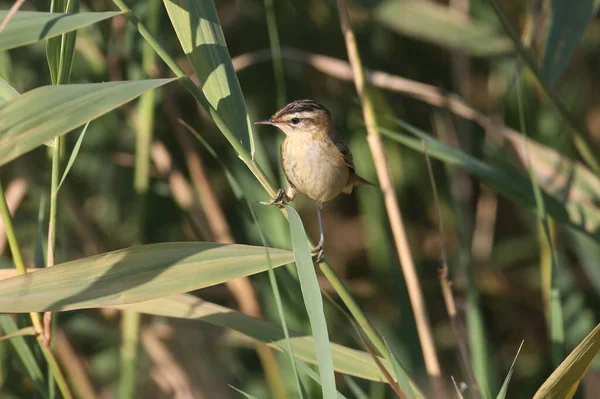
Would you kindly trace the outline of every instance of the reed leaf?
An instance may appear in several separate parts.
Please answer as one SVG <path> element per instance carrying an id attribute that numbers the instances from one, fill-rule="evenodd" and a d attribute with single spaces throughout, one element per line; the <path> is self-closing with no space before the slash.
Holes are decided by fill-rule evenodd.
<path id="1" fill-rule="evenodd" d="M 122 14 L 121 12 L 90 12 L 73 14 L 42 12 L 18 11 L 12 18 L 0 36 L 0 51 L 6 50 L 30 44 L 76 30 L 103 20 Z M 0 11 L 0 21 L 6 17 L 8 11 Z"/>
<path id="2" fill-rule="evenodd" d="M 311 255 L 306 234 L 301 219 L 293 207 L 285 206 L 289 217 L 292 246 L 304 302 L 309 318 L 312 331 L 315 338 L 315 348 L 317 355 L 321 383 L 324 399 L 335 399 L 337 395 L 332 356 L 322 298 L 319 285 Z"/>
<path id="3" fill-rule="evenodd" d="M 158 79 L 154 80 L 145 80 L 101 83 L 46 86 L 32 90 L 7 102 L 0 107 L 0 165 L 4 164 L 58 136 L 62 135 L 100 116 L 137 97 L 144 92 L 171 82 L 177 79 Z"/>
<path id="4" fill-rule="evenodd" d="M 243 94 L 235 72 L 214 4 L 212 0 L 163 0 L 171 21 L 184 52 L 192 64 L 201 88 L 207 100 L 242 144 L 254 156 L 254 147 L 251 124 L 249 119 Z"/>
<path id="5" fill-rule="evenodd" d="M 511 52 L 511 42 L 502 35 L 489 23 L 469 18 L 462 18 L 451 11 L 450 7 L 432 2 L 409 0 L 400 1 L 392 0 L 387 0 L 378 5 L 374 12 L 374 18 L 378 21 L 391 29 L 403 34 L 448 48 L 460 50 L 475 56 L 491 56 Z"/>
<path id="6" fill-rule="evenodd" d="M 381 134 L 419 152 L 423 151 L 421 140 L 427 141 L 428 152 L 430 156 L 451 165 L 459 166 L 483 181 L 499 193 L 517 203 L 532 209 L 535 207 L 535 199 L 530 180 L 525 176 L 518 174 L 509 174 L 456 148 L 441 142 L 429 135 L 403 122 L 399 121 L 400 126 L 420 138 L 416 139 L 385 129 L 380 129 Z M 567 200 L 563 202 L 561 197 L 555 197 L 543 190 L 542 194 L 548 215 L 552 216 L 555 220 L 573 227 L 600 242 L 600 213 L 593 204 L 583 203 L 573 200 Z"/>
<path id="7" fill-rule="evenodd" d="M 234 330 L 242 334 L 264 343 L 278 350 L 286 346 L 284 331 L 279 324 L 248 316 L 234 310 L 208 302 L 188 294 L 183 294 L 134 304 L 115 306 L 121 309 L 129 309 L 148 314 L 169 317 L 183 318 L 202 321 Z M 369 380 L 384 382 L 384 378 L 374 361 L 368 353 L 331 343 L 331 355 L 333 360 L 334 368 L 337 372 Z M 314 337 L 290 330 L 290 341 L 296 358 L 312 364 L 318 364 Z M 391 369 L 391 365 L 384 359 L 380 359 L 387 369 Z"/>
<path id="8" fill-rule="evenodd" d="M 596 0 L 579 0 L 575 8 L 571 0 L 552 0 L 550 3 L 549 29 L 547 33 L 546 44 L 541 66 L 541 73 L 543 78 L 550 86 L 554 86 L 558 82 L 559 78 L 571 59 L 576 49 L 583 38 L 585 32 L 597 13 L 599 2 Z"/>
<path id="9" fill-rule="evenodd" d="M 167 243 L 137 246 L 60 264 L 38 271 L 0 281 L 0 313 L 16 313 L 46 311 L 55 311 L 99 307 L 138 302 L 190 291 L 214 285 L 240 277 L 265 271 L 268 267 L 264 247 L 240 245 L 229 245 L 201 242 Z M 274 268 L 289 263 L 293 260 L 292 252 L 278 249 L 269 249 L 270 257 Z"/>
<path id="10" fill-rule="evenodd" d="M 588 369 L 594 358 L 600 350 L 600 325 L 599 323 L 567 357 L 542 385 L 536 393 L 533 399 L 561 398 L 568 399 L 573 398 L 578 386 Z"/>

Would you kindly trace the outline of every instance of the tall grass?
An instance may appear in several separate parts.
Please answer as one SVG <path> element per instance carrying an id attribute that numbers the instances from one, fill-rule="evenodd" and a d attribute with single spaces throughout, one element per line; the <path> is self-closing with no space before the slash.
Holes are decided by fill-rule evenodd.
<path id="1" fill-rule="evenodd" d="M 84 385 L 91 396 L 146 397 L 294 397 L 403 398 L 574 397 L 600 348 L 594 326 L 598 289 L 593 264 L 600 240 L 599 184 L 594 103 L 567 94 L 574 82 L 593 88 L 598 79 L 572 58 L 594 59 L 585 41 L 594 41 L 596 3 L 587 0 L 575 11 L 554 0 L 546 24 L 532 25 L 527 48 L 519 39 L 516 5 L 505 11 L 496 0 L 472 2 L 471 17 L 458 15 L 442 4 L 388 0 L 378 3 L 280 3 L 256 0 L 228 3 L 199 0 L 132 1 L 112 0 L 119 13 L 100 1 L 53 1 L 50 12 L 33 12 L 38 3 L 15 4 L 16 12 L 1 11 L 0 54 L 0 180 L 26 179 L 32 189 L 13 216 L 0 185 L 0 211 L 11 254 L 2 255 L 0 273 L 0 350 L 0 387 L 9 397 L 54 396 L 55 384 L 63 398 Z M 378 178 L 381 189 L 357 188 L 358 208 L 353 196 L 336 199 L 325 208 L 326 260 L 314 266 L 309 255 L 317 224 L 304 197 L 280 210 L 257 205 L 276 194 L 277 139 L 253 130 L 252 121 L 272 114 L 283 102 L 300 97 L 314 98 L 330 108 L 343 139 L 351 144 L 359 173 Z M 463 76 L 477 93 L 465 93 L 476 105 L 447 90 L 451 66 L 438 47 L 473 58 L 473 73 Z M 497 214 L 486 256 L 464 256 L 474 238 L 476 212 L 487 209 Z M 432 113 L 438 131 L 469 125 L 469 146 L 445 133 L 442 141 L 427 133 Z M 459 183 L 481 209 L 450 206 Z M 487 114 L 493 95 L 507 104 L 503 122 Z M 495 72 L 519 69 L 519 57 L 528 67 L 511 96 L 511 72 Z M 42 252 L 35 249 L 46 241 L 47 268 L 29 273 Z M 37 215 L 48 215 L 47 236 L 38 233 Z M 438 240 L 442 240 L 442 279 L 438 283 Z M 432 179 L 439 167 L 450 168 L 449 179 Z M 139 343 L 143 331 L 151 331 L 154 339 Z M 201 140 L 198 144 L 182 127 L 180 120 Z M 586 241 L 568 242 L 575 230 Z M 487 193 L 497 198 L 493 206 L 482 200 Z M 273 69 L 252 66 L 272 60 Z M 302 39 L 301 49 L 285 47 Z M 29 312 L 29 320 L 10 315 Z M 78 137 L 67 134 L 84 126 Z M 532 361 L 525 372 L 519 362 Z M 138 107 L 127 104 L 140 96 Z"/>

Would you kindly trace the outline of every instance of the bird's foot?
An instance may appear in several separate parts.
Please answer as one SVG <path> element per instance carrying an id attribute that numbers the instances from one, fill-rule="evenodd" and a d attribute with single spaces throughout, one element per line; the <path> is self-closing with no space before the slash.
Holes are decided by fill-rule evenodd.
<path id="1" fill-rule="evenodd" d="M 285 190 L 281 189 L 279 189 L 274 197 L 267 202 L 266 204 L 267 206 L 271 205 L 275 205 L 279 207 L 281 207 L 285 204 L 286 196 Z"/>
<path id="2" fill-rule="evenodd" d="M 317 264 L 321 262 L 323 260 L 324 256 L 324 244 L 320 242 L 316 247 L 311 250 L 311 252 L 313 259 L 314 263 Z"/>

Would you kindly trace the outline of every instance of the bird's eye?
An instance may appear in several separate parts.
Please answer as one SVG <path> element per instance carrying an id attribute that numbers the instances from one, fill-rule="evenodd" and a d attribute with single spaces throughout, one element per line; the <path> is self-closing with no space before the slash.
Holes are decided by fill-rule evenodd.
<path id="1" fill-rule="evenodd" d="M 291 123 L 295 125 L 299 123 L 300 122 L 300 118 L 294 117 L 296 118 L 292 118 L 291 121 Z"/>

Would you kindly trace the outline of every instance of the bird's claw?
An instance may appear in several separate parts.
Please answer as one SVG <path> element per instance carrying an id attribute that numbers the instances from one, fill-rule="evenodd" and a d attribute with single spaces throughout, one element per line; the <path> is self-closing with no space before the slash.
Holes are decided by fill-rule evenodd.
<path id="1" fill-rule="evenodd" d="M 267 202 L 266 204 L 267 206 L 274 205 L 278 206 L 279 207 L 283 206 L 285 203 L 285 196 L 286 198 L 285 192 L 283 189 L 279 189 L 274 197 Z"/>
<path id="2" fill-rule="evenodd" d="M 321 262 L 323 260 L 324 256 L 324 247 L 323 243 L 319 243 L 316 247 L 311 250 L 312 255 L 314 263 L 317 264 Z"/>
<path id="3" fill-rule="evenodd" d="M 322 249 L 315 253 L 313 255 L 313 260 L 315 264 L 317 264 L 321 262 L 324 258 L 324 250 Z"/>

